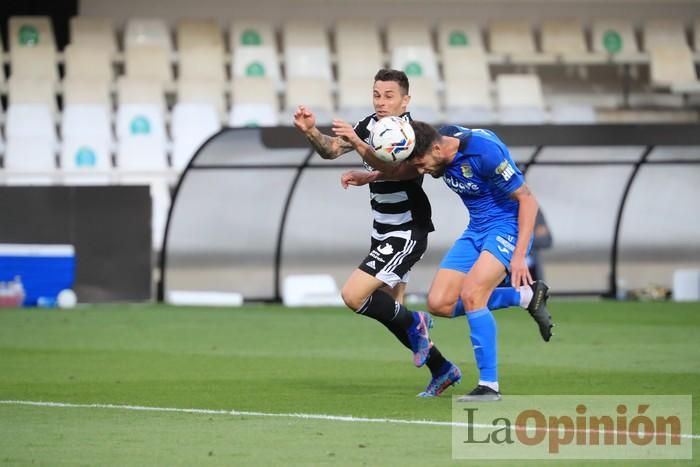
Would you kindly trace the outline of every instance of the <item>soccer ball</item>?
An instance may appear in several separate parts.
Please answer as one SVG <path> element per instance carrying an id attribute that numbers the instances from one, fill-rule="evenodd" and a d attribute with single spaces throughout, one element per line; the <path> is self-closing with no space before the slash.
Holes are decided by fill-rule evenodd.
<path id="1" fill-rule="evenodd" d="M 412 127 L 409 122 L 399 117 L 394 116 L 390 116 L 379 119 L 372 129 L 370 137 L 370 142 L 375 154 L 380 160 L 391 163 L 397 163 L 402 161 L 409 157 L 415 145 L 415 134 Z"/>

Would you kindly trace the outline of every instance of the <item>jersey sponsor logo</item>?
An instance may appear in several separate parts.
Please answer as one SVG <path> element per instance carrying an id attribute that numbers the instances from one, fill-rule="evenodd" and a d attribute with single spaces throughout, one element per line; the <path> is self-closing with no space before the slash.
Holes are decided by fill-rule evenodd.
<path id="1" fill-rule="evenodd" d="M 394 248 L 392 247 L 390 243 L 385 243 L 384 245 L 380 245 L 377 247 L 377 251 L 384 255 L 389 255 L 393 253 L 394 252 Z"/>
<path id="2" fill-rule="evenodd" d="M 504 160 L 499 165 L 496 169 L 496 174 L 501 175 L 506 182 L 516 173 L 513 168 L 508 161 Z"/>
<path id="3" fill-rule="evenodd" d="M 371 251 L 369 255 L 370 256 L 381 263 L 386 263 L 385 259 L 383 259 L 381 254 L 380 254 L 376 251 Z"/>
<path id="4" fill-rule="evenodd" d="M 375 261 L 370 261 L 366 263 L 365 264 L 365 265 L 373 269 L 376 269 L 376 265 Z"/>
<path id="5" fill-rule="evenodd" d="M 446 184 L 454 191 L 459 194 L 468 193 L 478 193 L 479 189 L 478 185 L 470 181 L 463 181 L 456 178 L 446 173 L 443 178 Z"/>
<path id="6" fill-rule="evenodd" d="M 471 178 L 473 175 L 472 169 L 470 165 L 468 164 L 463 164 L 461 165 L 461 169 L 462 175 L 466 178 Z"/>

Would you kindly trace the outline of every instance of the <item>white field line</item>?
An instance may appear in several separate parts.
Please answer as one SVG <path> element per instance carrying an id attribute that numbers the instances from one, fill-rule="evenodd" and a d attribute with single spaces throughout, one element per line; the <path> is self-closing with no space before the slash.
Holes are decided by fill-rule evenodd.
<path id="1" fill-rule="evenodd" d="M 96 409 L 110 409 L 131 411 L 185 413 L 192 414 L 219 415 L 281 418 L 287 418 L 364 423 L 377 423 L 458 427 L 470 427 L 469 423 L 426 420 L 414 420 L 383 418 L 372 418 L 319 414 L 293 413 L 270 413 L 249 411 L 175 408 L 109 404 L 83 404 L 55 402 L 9 400 L 0 400 L 0 405 L 33 406 L 38 407 Z M 680 434 L 679 438 L 700 439 L 700 434 Z M 470 424 L 475 428 L 494 428 L 490 425 L 481 424 Z M 585 430 L 588 431 L 599 431 L 602 435 L 605 430 Z M 516 429 L 527 429 L 524 427 L 512 426 Z"/>

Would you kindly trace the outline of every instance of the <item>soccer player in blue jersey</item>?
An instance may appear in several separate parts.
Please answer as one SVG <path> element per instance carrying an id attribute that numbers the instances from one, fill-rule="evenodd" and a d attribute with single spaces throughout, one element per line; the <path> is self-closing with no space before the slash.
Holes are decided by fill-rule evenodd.
<path id="1" fill-rule="evenodd" d="M 422 122 L 412 121 L 416 136 L 415 148 L 407 163 L 400 164 L 389 174 L 374 172 L 370 179 L 407 176 L 416 170 L 421 174 L 429 174 L 435 178 L 442 177 L 449 188 L 459 195 L 469 212 L 470 222 L 468 227 L 445 256 L 435 277 L 428 296 L 428 310 L 435 315 L 453 317 L 466 313 L 470 329 L 470 336 L 479 372 L 479 382 L 475 389 L 459 400 L 467 401 L 500 400 L 501 396 L 497 376 L 496 323 L 491 310 L 499 307 L 518 304 L 523 286 L 532 285 L 533 296 L 527 309 L 538 324 L 541 335 L 546 342 L 550 339 L 552 324 L 546 305 L 549 290 L 543 282 L 533 283 L 526 260 L 531 244 L 538 203 L 524 181 L 523 175 L 514 163 L 505 144 L 492 132 L 487 130 L 472 130 L 454 125 L 445 127 L 438 132 L 431 126 Z M 506 277 L 509 273 L 511 287 L 498 287 Z M 364 179 L 349 184 L 364 184 Z"/>

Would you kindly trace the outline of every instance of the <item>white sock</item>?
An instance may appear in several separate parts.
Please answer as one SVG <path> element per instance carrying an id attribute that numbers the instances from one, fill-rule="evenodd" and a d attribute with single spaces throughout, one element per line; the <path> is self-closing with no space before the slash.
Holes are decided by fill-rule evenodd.
<path id="1" fill-rule="evenodd" d="M 520 296 L 520 307 L 526 308 L 530 303 L 533 297 L 533 289 L 529 286 L 522 286 L 519 288 Z"/>
<path id="2" fill-rule="evenodd" d="M 497 382 L 489 382 L 480 380 L 478 383 L 478 385 L 480 385 L 488 387 L 492 389 L 497 392 L 499 392 L 499 383 Z"/>

